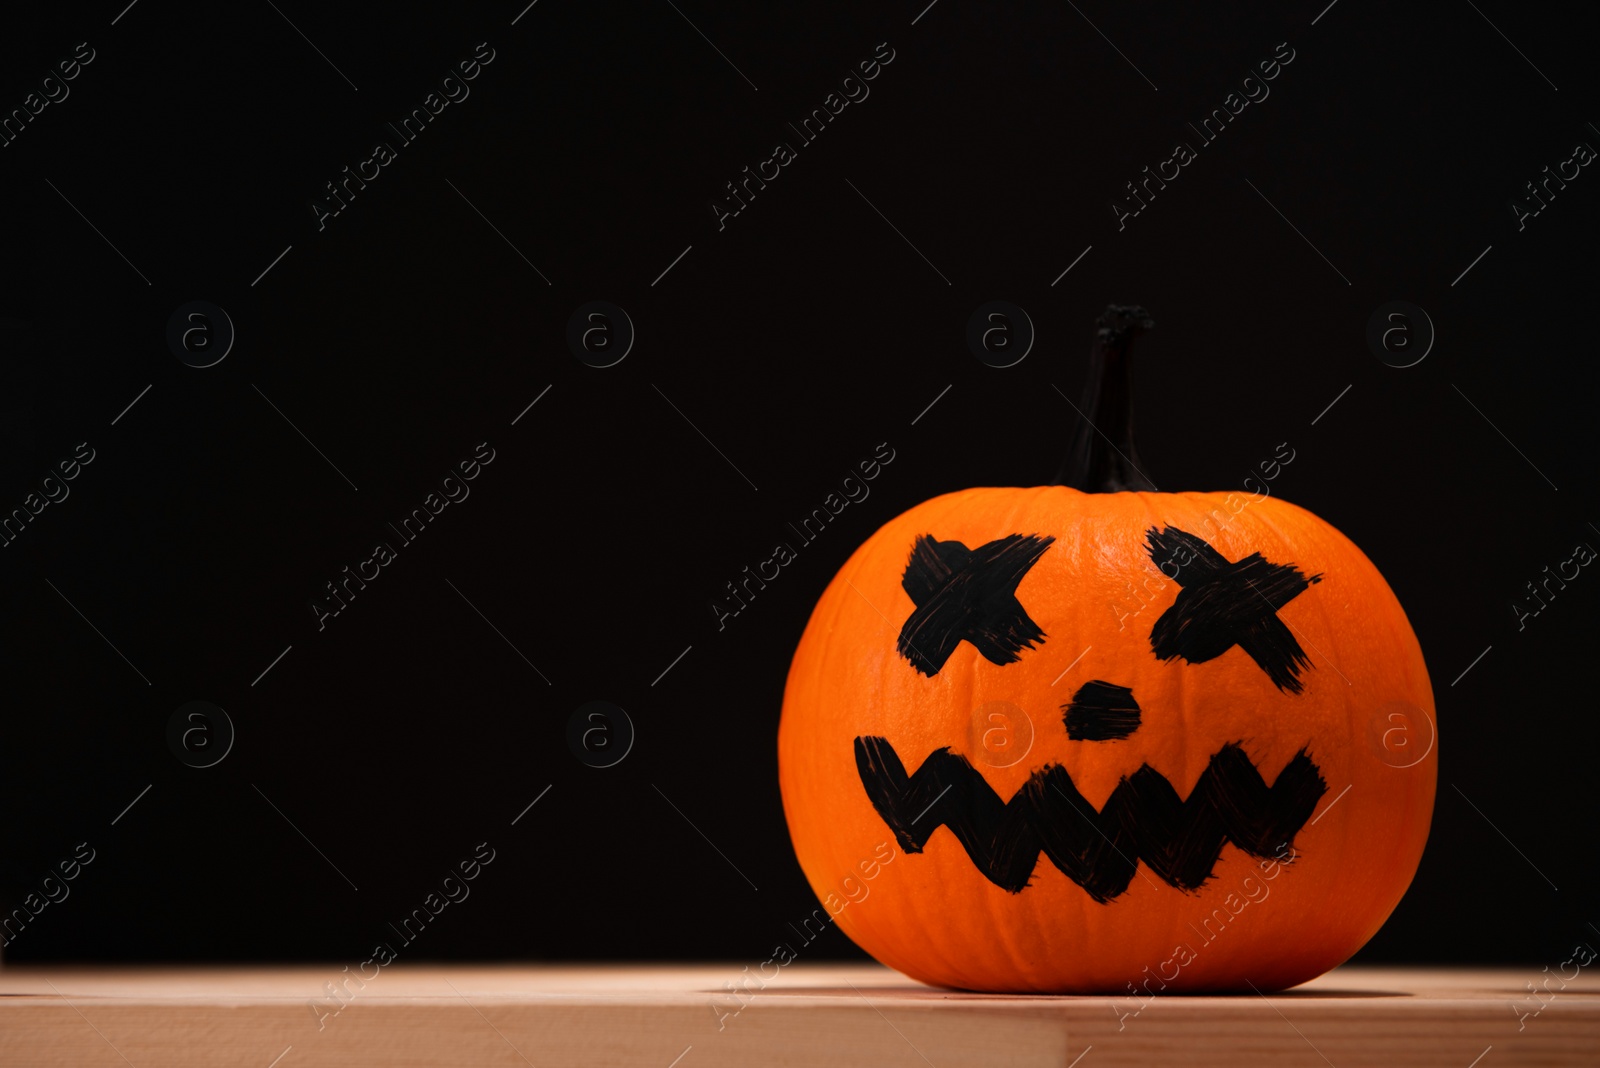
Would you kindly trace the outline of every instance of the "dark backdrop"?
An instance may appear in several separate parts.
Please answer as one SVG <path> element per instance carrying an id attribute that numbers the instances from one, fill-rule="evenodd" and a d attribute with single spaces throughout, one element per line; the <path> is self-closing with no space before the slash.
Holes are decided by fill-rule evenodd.
<path id="1" fill-rule="evenodd" d="M 1488 0 L 1403 9 L 1366 2 L 1146 6 L 808 3 L 764 10 L 703 0 L 615 4 L 512 0 L 329 14 L 296 0 L 235 5 L 112 0 L 7 22 L 0 106 L 54 94 L 0 152 L 5 208 L 0 506 L 53 497 L 1 550 L 5 733 L 0 755 L 0 896 L 13 908 L 76 853 L 94 858 L 5 947 L 9 960 L 362 958 L 482 842 L 494 859 L 406 952 L 412 957 L 762 958 L 815 903 L 790 852 L 776 784 L 775 735 L 787 662 L 817 595 L 853 548 L 891 515 L 952 488 L 1048 482 L 1071 434 L 1084 373 L 1093 318 L 1109 301 L 1142 302 L 1156 318 L 1136 366 L 1142 457 L 1163 488 L 1232 489 L 1283 441 L 1297 451 L 1275 491 L 1344 529 L 1383 570 L 1412 617 L 1434 679 L 1442 737 L 1438 810 L 1421 872 L 1368 959 L 1560 961 L 1595 918 L 1592 653 L 1599 580 L 1583 573 L 1518 624 L 1526 584 L 1600 538 L 1592 477 L 1592 307 L 1600 179 L 1569 159 L 1594 129 L 1593 11 Z M 782 576 L 719 631 L 711 601 L 883 442 L 896 460 Z M 311 604 L 484 441 L 494 452 L 469 489 L 322 627 Z M 1026 360 L 1000 370 L 968 351 L 967 317 L 995 298 L 1025 308 L 1038 335 Z M 596 299 L 624 308 L 637 337 L 621 364 L 586 367 L 565 340 L 574 309 Z M 624 708 L 636 734 L 622 763 L 590 768 L 568 743 L 569 717 L 593 699 Z M 493 57 L 410 145 L 389 130 L 483 41 Z M 811 145 L 790 131 L 883 42 L 894 56 Z M 175 356 L 223 342 L 214 310 L 185 347 L 168 345 L 168 318 L 191 300 L 223 308 L 237 333 L 225 360 L 201 370 Z M 1211 145 L 1191 130 L 1275 50 L 1294 54 Z M 797 157 L 720 227 L 711 203 L 782 140 Z M 1121 227 L 1112 203 L 1183 140 L 1199 155 Z M 312 204 L 383 140 L 397 156 L 320 226 Z M 1388 301 L 1410 301 L 1385 363 L 1365 339 L 1370 317 Z M 1524 219 L 1510 206 L 1548 166 L 1579 173 Z M 214 711 L 167 734 L 176 709 L 198 699 L 223 710 L 236 737 L 212 767 L 228 729 Z M 41 83 L 82 41 L 94 56 L 69 82 Z M 93 454 L 69 482 L 40 480 L 82 442 Z M 811 955 L 856 953 L 832 928 Z"/>

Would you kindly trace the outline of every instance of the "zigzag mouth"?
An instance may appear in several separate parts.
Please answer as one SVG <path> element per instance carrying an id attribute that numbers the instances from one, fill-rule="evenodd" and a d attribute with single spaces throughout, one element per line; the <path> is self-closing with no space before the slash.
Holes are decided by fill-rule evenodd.
<path id="1" fill-rule="evenodd" d="M 1213 754 L 1187 799 L 1180 798 L 1168 779 L 1145 763 L 1121 780 L 1098 811 L 1078 791 L 1068 771 L 1057 763 L 1038 768 L 1010 800 L 1004 802 L 968 760 L 945 747 L 932 752 L 910 776 L 892 745 L 884 737 L 862 736 L 854 739 L 855 763 L 869 798 L 906 853 L 920 853 L 937 827 L 948 826 L 984 877 L 1013 894 L 1029 886 L 1040 852 L 1095 901 L 1106 905 L 1127 889 L 1141 860 L 1155 876 L 1181 891 L 1195 892 L 1209 879 L 1225 845 L 1230 842 L 1254 857 L 1265 858 L 1290 845 L 1328 789 L 1319 769 L 1303 748 L 1286 764 L 1270 788 L 1238 742 L 1226 744 Z"/>

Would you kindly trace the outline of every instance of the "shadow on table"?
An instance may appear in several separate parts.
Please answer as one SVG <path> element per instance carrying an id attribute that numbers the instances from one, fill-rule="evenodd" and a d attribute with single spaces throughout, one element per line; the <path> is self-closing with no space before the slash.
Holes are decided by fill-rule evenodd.
<path id="1" fill-rule="evenodd" d="M 858 988 L 847 985 L 824 984 L 779 986 L 772 983 L 758 991 L 764 997 L 865 997 L 872 1000 L 926 1000 L 1067 1002 L 1132 996 L 1109 993 L 1087 994 L 1009 994 L 966 991 L 908 983 L 903 985 Z M 1269 994 L 1272 999 L 1315 1000 L 1408 998 L 1416 996 L 1410 992 L 1391 990 L 1337 989 L 1291 990 Z M 1262 996 L 1247 991 L 1242 993 L 1158 994 L 1154 996 L 1186 1000 L 1201 998 L 1236 999 Z M 726 988 L 703 991 L 709 995 L 728 995 Z"/>

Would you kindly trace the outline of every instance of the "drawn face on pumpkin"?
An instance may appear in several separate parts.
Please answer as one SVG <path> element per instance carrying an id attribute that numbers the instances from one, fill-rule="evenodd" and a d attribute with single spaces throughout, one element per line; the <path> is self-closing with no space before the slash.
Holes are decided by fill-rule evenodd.
<path id="1" fill-rule="evenodd" d="M 1435 783 L 1431 692 L 1416 640 L 1386 583 L 1357 547 L 1315 516 L 1272 496 L 1230 509 L 1225 494 L 1088 493 L 1056 487 L 971 489 L 932 499 L 889 521 L 852 556 L 819 601 L 791 666 L 779 736 L 780 785 L 795 851 L 819 900 L 846 934 L 881 961 L 925 982 L 975 990 L 1120 992 L 1148 966 L 1168 990 L 1279 989 L 1333 968 L 1369 938 L 1404 894 L 1425 842 Z M 1011 747 L 987 747 L 992 709 L 1011 710 Z M 844 907 L 843 879 L 871 879 L 871 897 Z M 1410 731 L 1398 730 L 1390 708 L 1407 709 Z M 1194 950 L 1180 969 L 1174 947 Z"/>
<path id="2" fill-rule="evenodd" d="M 1328 788 L 1316 764 L 1302 748 L 1268 787 L 1239 742 L 1229 742 L 1212 753 L 1194 788 L 1182 799 L 1164 774 L 1145 763 L 1121 780 L 1098 810 L 1085 799 L 1061 764 L 1040 766 L 1009 801 L 1003 801 L 967 757 L 937 748 L 910 777 L 889 739 L 863 735 L 854 740 L 856 767 L 872 804 L 907 853 L 920 853 L 937 827 L 948 826 L 984 877 L 1014 894 L 1028 886 L 1040 852 L 1094 900 L 1105 904 L 1127 890 L 1140 860 L 1169 885 L 1190 892 L 1205 884 L 1227 843 L 1261 859 L 1284 852 Z M 1233 563 L 1195 534 L 1169 526 L 1146 533 L 1151 561 L 1183 589 L 1148 629 L 1152 656 L 1203 664 L 1238 646 L 1281 691 L 1298 695 L 1309 658 L 1276 612 L 1322 577 L 1307 577 L 1291 564 L 1273 564 L 1257 553 Z M 915 671 L 936 677 L 960 642 L 968 642 L 993 665 L 1013 664 L 1047 637 L 1016 596 L 1020 582 L 1055 538 L 1014 534 L 974 548 L 921 535 L 912 550 L 901 584 L 916 606 L 900 631 L 896 650 Z M 1111 742 L 1129 737 L 1142 723 L 1142 710 L 1131 688 L 1100 679 L 1083 683 L 1061 709 L 1066 736 L 1076 741 Z"/>

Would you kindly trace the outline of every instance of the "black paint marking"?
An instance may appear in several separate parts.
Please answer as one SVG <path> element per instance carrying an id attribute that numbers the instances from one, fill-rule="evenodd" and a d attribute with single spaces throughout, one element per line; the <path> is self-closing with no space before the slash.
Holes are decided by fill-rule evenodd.
<path id="1" fill-rule="evenodd" d="M 1228 841 L 1258 859 L 1274 855 L 1304 826 L 1327 789 L 1319 769 L 1302 748 L 1268 787 L 1241 747 L 1231 742 L 1214 753 L 1187 800 L 1180 798 L 1168 780 L 1146 764 L 1120 781 L 1099 812 L 1077 790 L 1068 771 L 1054 763 L 1038 769 L 1008 802 L 1003 802 L 969 761 L 945 748 L 935 750 L 909 778 L 899 757 L 886 738 L 866 736 L 853 741 L 857 767 L 867 795 L 906 853 L 919 853 L 940 824 L 949 828 L 985 878 L 1013 894 L 1028 887 L 1040 852 L 1098 903 L 1108 903 L 1126 890 L 1141 859 L 1153 873 L 1178 890 L 1195 891 L 1205 884 Z"/>
<path id="2" fill-rule="evenodd" d="M 917 607 L 902 627 L 896 648 L 921 674 L 936 675 L 962 640 L 968 641 L 986 658 L 999 666 L 1017 661 L 1020 650 L 1044 639 L 1045 633 L 1027 615 L 1015 595 L 1019 583 L 1055 538 L 1015 534 L 969 549 L 960 541 L 938 541 L 928 534 L 916 538 L 901 584 Z"/>
<path id="3" fill-rule="evenodd" d="M 1183 587 L 1174 604 L 1155 621 L 1150 636 L 1152 650 L 1162 661 L 1180 657 L 1192 664 L 1214 659 L 1236 644 L 1255 661 L 1279 689 L 1296 695 L 1304 690 L 1299 671 L 1312 663 L 1288 628 L 1274 613 L 1323 577 L 1319 574 L 1307 577 L 1292 564 L 1271 564 L 1258 552 L 1232 563 L 1200 537 L 1170 526 L 1158 531 L 1152 527 L 1147 533 L 1149 555 L 1158 568 Z"/>
<path id="4" fill-rule="evenodd" d="M 1068 737 L 1073 740 L 1104 741 L 1125 738 L 1135 731 L 1141 724 L 1141 710 L 1130 689 L 1097 680 L 1083 684 L 1064 708 L 1064 719 Z"/>

